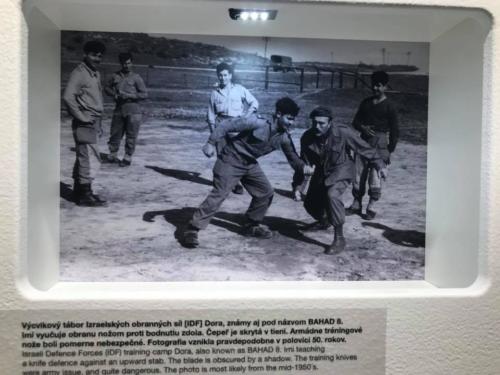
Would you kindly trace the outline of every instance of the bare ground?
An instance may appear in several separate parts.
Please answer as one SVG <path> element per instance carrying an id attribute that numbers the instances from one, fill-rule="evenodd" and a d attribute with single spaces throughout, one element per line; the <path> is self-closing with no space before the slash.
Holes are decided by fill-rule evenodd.
<path id="1" fill-rule="evenodd" d="M 207 230 L 200 232 L 201 247 L 194 249 L 182 248 L 175 235 L 211 189 L 211 170 L 215 159 L 206 159 L 200 150 L 208 135 L 205 124 L 198 120 L 151 119 L 142 126 L 137 149 L 132 166 L 127 169 L 103 164 L 95 184 L 95 190 L 108 199 L 108 207 L 96 208 L 77 207 L 71 200 L 71 171 L 74 158 L 71 130 L 68 121 L 63 122 L 61 137 L 61 236 L 60 281 L 143 281 L 344 280 L 389 280 L 424 279 L 426 146 L 401 142 L 395 153 L 376 219 L 369 222 L 357 216 L 347 218 L 345 233 L 348 243 L 347 251 L 335 256 L 323 255 L 324 248 L 332 241 L 333 232 L 306 234 L 299 229 L 311 219 L 300 204 L 290 199 L 291 170 L 281 152 L 275 152 L 261 159 L 260 163 L 275 188 L 276 194 L 265 221 L 276 233 L 271 240 L 259 240 L 241 236 L 238 232 L 251 197 L 230 195 Z M 303 129 L 293 132 L 296 145 Z M 101 142 L 101 149 L 107 152 L 106 135 Z M 346 191 L 345 202 L 350 203 L 350 194 Z M 104 122 L 105 129 L 109 129 L 109 120 Z"/>

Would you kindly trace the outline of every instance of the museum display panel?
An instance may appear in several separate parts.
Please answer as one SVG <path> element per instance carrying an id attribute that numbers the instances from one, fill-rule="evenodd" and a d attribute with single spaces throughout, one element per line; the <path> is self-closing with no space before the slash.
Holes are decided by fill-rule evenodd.
<path id="1" fill-rule="evenodd" d="M 1 147 L 6 179 L 1 186 L 5 197 L 2 235 L 3 281 L 4 289 L 2 334 L 15 342 L 2 356 L 11 373 L 41 369 L 65 371 L 71 363 L 50 365 L 47 355 L 59 358 L 60 353 L 37 350 L 36 343 L 56 346 L 59 351 L 93 342 L 103 349 L 102 353 L 74 354 L 78 361 L 88 354 L 94 362 L 77 362 L 78 370 L 105 374 L 123 369 L 110 360 L 118 344 L 105 333 L 112 328 L 117 336 L 129 337 L 142 351 L 122 352 L 129 368 L 177 373 L 190 364 L 201 372 L 241 372 L 272 373 L 279 371 L 330 373 L 335 369 L 344 373 L 433 374 L 452 373 L 491 374 L 499 367 L 495 333 L 499 324 L 497 296 L 498 248 L 498 173 L 494 167 L 500 137 L 494 126 L 498 104 L 495 88 L 498 74 L 495 59 L 497 50 L 495 18 L 500 10 L 492 1 L 474 1 L 459 9 L 455 1 L 422 2 L 410 7 L 391 2 L 365 4 L 318 2 L 255 2 L 250 8 L 278 10 L 276 20 L 258 24 L 230 20 L 227 10 L 236 4 L 224 1 L 143 1 L 89 2 L 44 0 L 23 3 L 13 2 L 0 6 L 10 18 L 5 24 L 4 94 L 9 106 L 2 109 L 9 127 Z M 61 136 L 61 30 L 85 32 L 218 36 L 386 41 L 429 44 L 429 71 L 425 222 L 425 279 L 414 281 L 329 281 L 121 282 L 68 282 L 60 278 L 61 198 L 62 143 Z M 172 342 L 140 338 L 168 332 L 200 336 L 200 343 L 190 342 L 184 352 Z M 252 336 L 273 341 L 274 353 L 266 363 L 263 348 L 250 341 Z M 243 346 L 244 352 L 218 354 L 213 345 Z M 222 364 L 212 367 L 194 362 L 225 358 L 227 368 Z M 97 331 L 96 339 L 70 340 L 67 335 L 90 335 Z M 155 345 L 174 352 L 151 355 L 146 350 L 156 350 Z M 208 346 L 212 352 L 195 351 L 195 344 Z M 210 343 L 210 335 L 221 336 L 224 341 Z M 316 350 L 314 359 L 302 355 Z M 158 219 L 153 225 L 167 225 Z M 119 250 L 109 256 L 121 257 Z M 34 360 L 39 351 L 43 359 Z M 92 261 L 82 266 L 93 268 Z M 348 342 L 341 351 L 341 342 Z"/>

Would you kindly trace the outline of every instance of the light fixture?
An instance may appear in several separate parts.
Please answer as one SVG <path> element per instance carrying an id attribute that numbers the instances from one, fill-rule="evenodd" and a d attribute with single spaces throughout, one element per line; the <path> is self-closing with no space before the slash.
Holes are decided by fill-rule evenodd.
<path id="1" fill-rule="evenodd" d="M 274 20 L 277 15 L 277 10 L 252 9 L 243 9 L 229 8 L 229 14 L 230 18 L 234 20 L 240 20 L 245 21 L 249 20 L 256 21 L 261 21 Z"/>

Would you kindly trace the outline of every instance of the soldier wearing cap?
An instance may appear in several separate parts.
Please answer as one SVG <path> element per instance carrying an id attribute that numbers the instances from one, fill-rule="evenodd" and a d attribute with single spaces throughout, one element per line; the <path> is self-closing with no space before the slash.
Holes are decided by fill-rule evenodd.
<path id="1" fill-rule="evenodd" d="M 332 114 L 329 108 L 319 106 L 310 113 L 312 127 L 304 133 L 301 139 L 301 154 L 304 161 L 315 169 L 304 201 L 305 209 L 317 222 L 310 226 L 309 230 L 327 229 L 331 224 L 334 228 L 334 239 L 332 243 L 326 250 L 325 254 L 336 254 L 345 249 L 346 243 L 343 233 L 343 227 L 345 220 L 345 210 L 342 199 L 343 194 L 355 176 L 354 163 L 350 156 L 350 149 L 371 161 L 383 179 L 386 175 L 385 165 L 374 148 L 360 138 L 358 134 L 350 127 L 340 124 L 334 124 L 332 120 Z"/>

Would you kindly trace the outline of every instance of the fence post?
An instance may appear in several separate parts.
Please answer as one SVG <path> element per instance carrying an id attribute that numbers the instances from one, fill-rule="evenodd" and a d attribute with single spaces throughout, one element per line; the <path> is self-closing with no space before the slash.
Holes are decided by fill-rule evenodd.
<path id="1" fill-rule="evenodd" d="M 316 88 L 319 88 L 320 72 L 321 71 L 317 68 L 316 84 Z"/>
<path id="2" fill-rule="evenodd" d="M 339 88 L 343 88 L 343 73 L 341 70 L 339 73 Z"/>
<path id="3" fill-rule="evenodd" d="M 300 93 L 302 93 L 304 88 L 304 68 L 301 68 L 300 83 Z"/>
<path id="4" fill-rule="evenodd" d="M 331 73 L 331 77 L 330 88 L 333 89 L 334 79 L 334 73 L 336 72 L 332 71 Z"/>
<path id="5" fill-rule="evenodd" d="M 268 90 L 269 86 L 269 66 L 266 66 L 265 75 L 265 90 Z"/>

